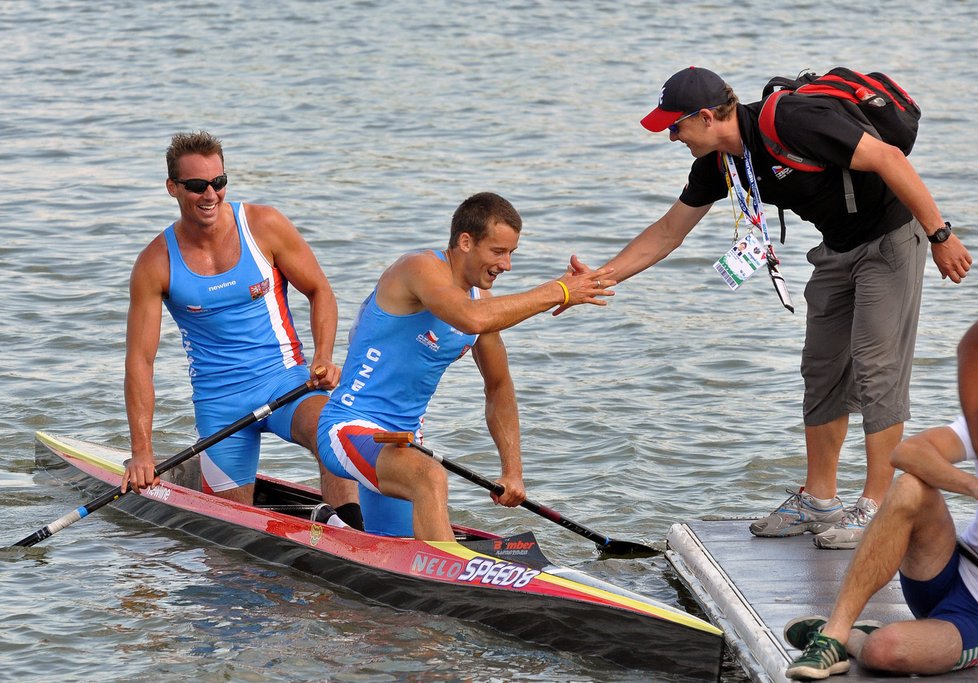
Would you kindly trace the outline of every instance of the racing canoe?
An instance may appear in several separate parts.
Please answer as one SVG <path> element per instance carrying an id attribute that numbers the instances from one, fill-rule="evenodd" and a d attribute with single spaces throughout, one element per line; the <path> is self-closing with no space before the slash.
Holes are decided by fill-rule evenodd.
<path id="1" fill-rule="evenodd" d="M 718 681 L 724 645 L 721 630 L 683 611 L 573 569 L 554 564 L 542 553 L 532 532 L 506 537 L 455 525 L 456 542 L 429 542 L 372 535 L 346 528 L 309 521 L 312 508 L 321 501 L 318 489 L 261 475 L 256 482 L 255 506 L 243 505 L 200 492 L 196 458 L 163 475 L 161 485 L 122 497 L 113 504 L 117 509 L 161 526 L 177 529 L 220 545 L 241 549 L 258 558 L 292 568 L 385 605 L 474 621 L 529 642 L 601 658 L 624 667 L 677 673 L 689 678 Z M 127 451 L 69 437 L 37 432 L 36 463 L 93 496 L 120 485 Z"/>

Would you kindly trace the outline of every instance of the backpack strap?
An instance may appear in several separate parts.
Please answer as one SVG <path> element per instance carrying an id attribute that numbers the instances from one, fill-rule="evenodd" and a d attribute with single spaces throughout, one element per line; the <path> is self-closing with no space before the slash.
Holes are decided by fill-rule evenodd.
<path id="1" fill-rule="evenodd" d="M 778 102 L 782 97 L 791 93 L 791 91 L 782 89 L 774 92 L 764 101 L 759 114 L 759 128 L 763 142 L 768 151 L 775 159 L 796 170 L 807 172 L 819 172 L 825 170 L 826 166 L 818 161 L 809 159 L 791 151 L 785 147 L 776 130 L 775 121 L 776 110 Z M 853 182 L 848 168 L 843 168 L 842 173 L 847 212 L 851 214 L 857 212 Z M 784 232 L 783 212 L 779 209 L 779 215 L 782 219 L 782 237 Z"/>
<path id="2" fill-rule="evenodd" d="M 857 209 L 856 205 L 854 189 L 851 175 L 848 168 L 842 168 L 842 174 L 847 212 L 850 214 L 856 213 Z"/>
<path id="3" fill-rule="evenodd" d="M 784 145 L 777 132 L 775 124 L 775 117 L 777 105 L 782 96 L 789 95 L 792 91 L 783 89 L 774 92 L 764 101 L 759 114 L 759 129 L 765 146 L 770 154 L 782 163 L 797 170 L 809 172 L 817 172 L 825 170 L 825 165 L 817 161 L 806 158 L 789 150 Z"/>

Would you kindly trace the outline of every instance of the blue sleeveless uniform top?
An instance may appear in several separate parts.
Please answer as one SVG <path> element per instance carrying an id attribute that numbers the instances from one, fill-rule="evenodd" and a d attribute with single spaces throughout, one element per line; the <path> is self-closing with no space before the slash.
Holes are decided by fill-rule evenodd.
<path id="1" fill-rule="evenodd" d="M 169 287 L 164 302 L 180 331 L 183 347 L 187 354 L 194 401 L 224 397 L 247 389 L 278 371 L 305 363 L 301 344 L 296 333 L 287 299 L 288 282 L 277 268 L 271 266 L 255 242 L 248 225 L 243 204 L 230 203 L 235 218 L 240 246 L 240 259 L 232 269 L 218 275 L 200 275 L 190 270 L 180 253 L 173 224 L 164 231 L 169 253 Z"/>
<path id="2" fill-rule="evenodd" d="M 408 315 L 395 315 L 385 312 L 376 302 L 376 288 L 362 304 L 350 334 L 350 343 L 341 378 L 323 412 L 322 420 L 333 423 L 357 419 L 366 419 L 392 431 L 418 431 L 424 414 L 442 376 L 449 365 L 463 356 L 476 341 L 478 335 L 465 334 L 426 311 Z M 470 297 L 479 298 L 479 290 L 473 286 Z M 444 261 L 444 253 L 436 251 L 437 255 Z"/>

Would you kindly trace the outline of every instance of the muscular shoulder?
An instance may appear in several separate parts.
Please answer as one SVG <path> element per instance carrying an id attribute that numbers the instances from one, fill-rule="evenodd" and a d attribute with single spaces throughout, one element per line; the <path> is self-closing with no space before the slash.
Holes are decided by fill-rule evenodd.
<path id="1" fill-rule="evenodd" d="M 243 204 L 242 207 L 252 234 L 261 249 L 268 255 L 274 255 L 284 249 L 294 248 L 304 241 L 294 224 L 279 210 L 271 206 L 256 204 Z"/>
<path id="2" fill-rule="evenodd" d="M 422 298 L 424 292 L 451 285 L 451 269 L 433 250 L 421 250 L 404 254 L 385 270 L 378 281 L 377 290 L 378 303 L 387 311 L 397 314 L 410 314 L 423 309 Z"/>
<path id="3" fill-rule="evenodd" d="M 448 264 L 440 258 L 435 251 L 426 249 L 406 253 L 402 255 L 388 268 L 387 272 L 398 275 L 423 276 L 429 273 L 449 272 Z"/>
<path id="4" fill-rule="evenodd" d="M 253 233 L 263 233 L 271 231 L 278 231 L 290 227 L 294 228 L 291 223 L 284 214 L 274 207 L 265 205 L 255 204 L 242 204 L 242 208 Z"/>
<path id="5" fill-rule="evenodd" d="M 164 233 L 161 232 L 144 248 L 137 257 L 133 266 L 130 279 L 131 286 L 138 286 L 154 290 L 158 288 L 161 292 L 167 287 L 169 276 L 169 252 Z"/>

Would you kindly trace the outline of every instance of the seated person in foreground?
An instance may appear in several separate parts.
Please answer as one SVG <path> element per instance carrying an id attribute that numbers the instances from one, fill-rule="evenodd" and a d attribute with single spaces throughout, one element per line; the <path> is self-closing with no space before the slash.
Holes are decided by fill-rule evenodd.
<path id="1" fill-rule="evenodd" d="M 856 657 L 864 668 L 897 673 L 936 674 L 977 665 L 978 657 L 978 514 L 958 542 L 955 525 L 943 497 L 944 490 L 978 499 L 978 478 L 954 465 L 965 460 L 976 461 L 975 445 L 978 441 L 978 322 L 966 332 L 958 347 L 958 382 L 962 415 L 948 426 L 931 428 L 904 441 L 892 452 L 891 464 L 904 471 L 890 487 L 879 512 L 871 522 L 852 559 L 829 619 L 813 616 L 796 618 L 785 626 L 785 638 L 792 646 L 805 650 L 786 670 L 787 677 L 797 680 L 823 679 L 849 670 L 848 654 Z M 871 597 L 891 580 L 898 570 L 904 596 L 915 619 L 887 624 L 855 621 Z"/>

